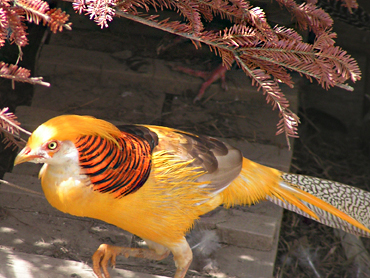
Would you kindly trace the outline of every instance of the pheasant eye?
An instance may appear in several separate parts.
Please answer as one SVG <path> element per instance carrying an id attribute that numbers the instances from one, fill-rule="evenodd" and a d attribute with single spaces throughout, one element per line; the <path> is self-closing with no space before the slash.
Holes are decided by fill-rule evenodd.
<path id="1" fill-rule="evenodd" d="M 51 141 L 53 142 L 49 142 L 47 146 L 49 148 L 47 149 L 54 150 L 58 147 L 58 143 L 55 141 Z"/>

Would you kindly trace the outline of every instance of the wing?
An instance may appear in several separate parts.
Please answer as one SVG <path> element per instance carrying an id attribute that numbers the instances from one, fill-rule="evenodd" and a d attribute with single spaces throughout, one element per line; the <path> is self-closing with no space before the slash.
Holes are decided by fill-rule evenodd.
<path id="1" fill-rule="evenodd" d="M 196 168 L 204 173 L 196 181 L 207 185 L 211 192 L 217 193 L 223 190 L 239 175 L 242 165 L 242 156 L 240 151 L 214 138 L 206 136 L 201 136 L 165 127 L 137 125 L 122 125 L 117 127 L 122 131 L 122 136 L 116 139 L 119 146 L 115 143 L 97 136 L 83 136 L 77 139 L 75 145 L 80 155 L 80 164 L 83 173 L 89 177 L 94 189 L 104 193 L 110 193 L 119 198 L 136 191 L 145 183 L 149 176 L 152 165 L 151 156 L 153 152 L 164 152 L 170 154 L 180 162 L 189 162 L 188 168 Z"/>
<path id="2" fill-rule="evenodd" d="M 157 152 L 164 151 L 174 155 L 181 161 L 192 161 L 189 165 L 189 167 L 201 167 L 199 168 L 206 173 L 196 180 L 202 182 L 207 182 L 212 192 L 216 193 L 221 191 L 229 185 L 239 174 L 241 170 L 243 157 L 239 150 L 215 138 L 201 135 L 197 135 L 170 128 L 157 126 L 143 126 L 155 133 L 159 141 L 153 151 Z"/>

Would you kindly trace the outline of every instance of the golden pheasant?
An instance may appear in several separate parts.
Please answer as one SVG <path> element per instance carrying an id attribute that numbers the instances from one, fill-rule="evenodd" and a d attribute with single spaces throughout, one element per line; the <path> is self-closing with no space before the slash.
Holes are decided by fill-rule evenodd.
<path id="1" fill-rule="evenodd" d="M 40 172 L 42 187 L 46 197 L 52 206 L 64 212 L 74 215 L 99 219 L 117 226 L 142 238 L 147 242 L 149 249 L 132 248 L 101 245 L 93 256 L 93 270 L 99 278 L 110 276 L 107 269 L 109 260 L 114 266 L 117 255 L 140 257 L 158 260 L 163 259 L 172 251 L 177 269 L 174 278 L 183 278 L 192 260 L 192 252 L 184 236 L 197 218 L 219 206 L 249 205 L 266 199 L 286 208 L 330 226 L 363 236 L 370 236 L 370 193 L 350 186 L 331 181 L 294 174 L 288 174 L 253 162 L 243 157 L 240 151 L 229 145 L 211 137 L 197 135 L 166 127 L 143 125 L 126 125 L 117 127 L 105 121 L 86 116 L 67 115 L 54 118 L 39 126 L 31 135 L 26 146 L 16 157 L 15 164 L 26 162 L 45 163 Z"/>

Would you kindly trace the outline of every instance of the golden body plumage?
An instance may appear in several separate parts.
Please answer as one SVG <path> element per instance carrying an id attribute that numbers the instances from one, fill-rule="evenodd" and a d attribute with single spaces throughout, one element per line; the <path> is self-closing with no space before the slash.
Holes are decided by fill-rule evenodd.
<path id="1" fill-rule="evenodd" d="M 315 193 L 316 189 L 320 190 L 320 183 L 314 184 L 298 175 L 292 176 L 271 168 L 260 165 L 242 157 L 240 151 L 227 144 L 210 137 L 195 135 L 170 128 L 154 126 L 122 126 L 121 130 L 107 122 L 90 117 L 72 115 L 53 118 L 39 127 L 31 136 L 27 145 L 16 158 L 16 164 L 28 161 L 45 164 L 40 172 L 41 184 L 46 197 L 52 206 L 64 212 L 79 216 L 96 218 L 105 221 L 137 235 L 147 241 L 151 250 L 143 253 L 130 248 L 101 246 L 94 255 L 94 272 L 102 278 L 101 267 L 108 278 L 107 263 L 109 259 L 115 260 L 115 255 L 122 254 L 129 256 L 142 256 L 153 259 L 161 259 L 172 252 L 177 266 L 176 278 L 184 278 L 192 258 L 191 250 L 184 237 L 199 216 L 208 212 L 219 206 L 248 205 L 267 199 L 287 208 L 331 226 L 365 236 L 370 235 L 368 218 L 361 216 L 367 213 L 370 194 L 364 191 L 350 187 L 365 209 L 357 216 L 357 210 L 350 210 L 325 196 Z M 336 183 L 319 180 L 327 187 L 342 187 Z M 295 177 L 298 182 L 291 182 Z"/>

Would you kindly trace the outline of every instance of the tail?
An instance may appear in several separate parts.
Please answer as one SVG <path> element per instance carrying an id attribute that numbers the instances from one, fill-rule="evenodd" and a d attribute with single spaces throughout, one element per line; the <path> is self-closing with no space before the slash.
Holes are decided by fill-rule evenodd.
<path id="1" fill-rule="evenodd" d="M 244 157 L 243 166 L 240 176 L 232 182 L 228 188 L 222 192 L 224 203 L 227 206 L 252 204 L 264 199 L 266 199 L 282 207 L 331 227 L 338 228 L 353 234 L 370 238 L 370 193 L 354 187 L 336 182 L 302 175 L 293 174 L 289 174 L 252 162 Z"/>

